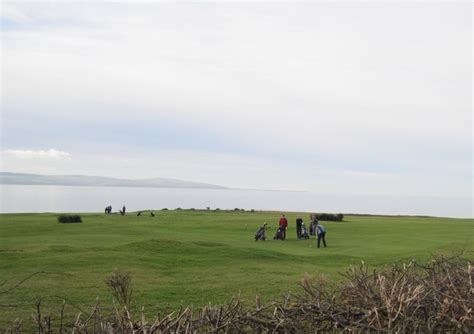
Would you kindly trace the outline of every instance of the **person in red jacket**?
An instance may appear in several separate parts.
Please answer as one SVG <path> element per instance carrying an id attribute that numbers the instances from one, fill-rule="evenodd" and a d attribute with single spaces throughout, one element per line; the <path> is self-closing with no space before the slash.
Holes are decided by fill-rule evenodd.
<path id="1" fill-rule="evenodd" d="M 288 223 L 287 219 L 286 219 L 284 214 L 282 214 L 280 219 L 279 222 L 279 227 L 282 228 L 283 235 L 283 239 L 281 240 L 285 240 L 286 238 L 286 231 L 288 224 Z"/>

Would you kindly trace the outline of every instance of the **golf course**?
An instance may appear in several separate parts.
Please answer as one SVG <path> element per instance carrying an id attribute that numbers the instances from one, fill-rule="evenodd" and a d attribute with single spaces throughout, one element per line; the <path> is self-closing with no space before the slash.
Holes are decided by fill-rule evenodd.
<path id="1" fill-rule="evenodd" d="M 58 224 L 58 214 L 0 214 L 0 329 L 6 328 L 10 321 L 17 318 L 28 321 L 35 309 L 35 304 L 40 298 L 43 312 L 58 313 L 64 301 L 73 306 L 65 310 L 71 313 L 89 310 L 99 297 L 106 309 L 112 305 L 112 296 L 103 280 L 115 271 L 130 272 L 132 279 L 134 308 L 144 307 L 147 314 L 154 314 L 158 310 L 171 310 L 189 306 L 199 307 L 208 303 L 225 303 L 235 295 L 252 304 L 257 293 L 265 303 L 280 298 L 288 292 L 300 293 L 299 283 L 305 274 L 315 277 L 322 277 L 331 284 L 341 280 L 341 275 L 349 266 L 360 264 L 362 260 L 370 267 L 379 267 L 411 260 L 427 260 L 438 254 L 461 256 L 468 259 L 474 259 L 474 220 L 424 217 L 345 216 L 343 222 L 321 222 L 327 230 L 327 248 L 317 248 L 314 235 L 308 240 L 297 240 L 294 221 L 300 214 L 308 227 L 309 213 L 286 213 L 289 223 L 286 241 L 273 240 L 280 212 L 173 210 L 157 210 L 152 217 L 148 211 L 138 216 L 133 212 L 125 214 L 81 213 L 82 223 Z M 254 241 L 254 233 L 266 221 L 270 227 L 266 241 Z"/>

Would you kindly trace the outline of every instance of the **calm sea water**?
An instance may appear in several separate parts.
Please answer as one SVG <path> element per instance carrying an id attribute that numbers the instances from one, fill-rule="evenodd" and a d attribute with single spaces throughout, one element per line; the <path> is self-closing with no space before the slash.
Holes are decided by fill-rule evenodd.
<path id="1" fill-rule="evenodd" d="M 38 186 L 21 185 L 1 185 L 0 213 L 27 212 L 103 212 L 104 206 L 112 205 L 114 213 L 125 204 L 128 211 L 169 208 L 190 208 L 203 209 L 207 207 L 225 209 L 239 208 L 261 210 L 354 213 L 423 215 L 473 218 L 472 198 L 411 197 L 321 194 L 306 192 L 238 190 L 144 188 L 109 187 Z"/>

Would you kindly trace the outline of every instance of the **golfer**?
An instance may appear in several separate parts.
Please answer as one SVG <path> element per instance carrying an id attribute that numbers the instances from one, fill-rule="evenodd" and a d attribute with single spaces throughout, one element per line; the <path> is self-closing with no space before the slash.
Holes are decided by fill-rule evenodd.
<path id="1" fill-rule="evenodd" d="M 279 226 L 282 230 L 282 235 L 283 233 L 282 240 L 284 240 L 286 239 L 286 231 L 288 224 L 288 223 L 287 219 L 286 219 L 284 214 L 282 214 L 280 219 L 279 222 Z"/>
<path id="2" fill-rule="evenodd" d="M 325 239 L 326 231 L 323 225 L 319 224 L 318 224 L 316 228 L 317 236 L 317 247 L 320 248 L 320 242 L 322 239 L 324 247 L 327 247 Z"/>

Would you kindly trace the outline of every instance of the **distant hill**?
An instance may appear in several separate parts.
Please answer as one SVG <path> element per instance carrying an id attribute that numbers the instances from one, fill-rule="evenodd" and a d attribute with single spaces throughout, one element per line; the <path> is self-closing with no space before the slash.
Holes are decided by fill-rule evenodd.
<path id="1" fill-rule="evenodd" d="M 229 189 L 226 187 L 217 185 L 174 179 L 161 178 L 139 179 L 120 179 L 97 176 L 73 175 L 46 175 L 19 173 L 0 172 L 0 184 L 19 185 L 54 185 L 77 186 L 97 186 L 120 187 L 146 187 L 169 188 L 189 188 L 212 189 Z"/>

